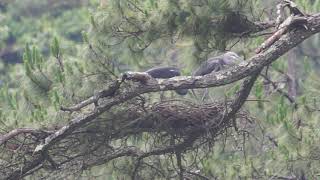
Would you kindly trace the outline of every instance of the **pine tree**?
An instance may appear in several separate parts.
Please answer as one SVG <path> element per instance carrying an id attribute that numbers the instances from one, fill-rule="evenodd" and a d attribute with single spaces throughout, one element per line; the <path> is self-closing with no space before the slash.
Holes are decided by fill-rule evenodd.
<path id="1" fill-rule="evenodd" d="M 80 50 L 71 51 L 65 38 L 50 34 L 50 44 L 25 45 L 23 56 L 23 66 L 16 65 L 9 74 L 16 81 L 2 86 L 0 93 L 0 121 L 4 126 L 0 138 L 0 176 L 9 179 L 25 178 L 68 179 L 90 178 L 100 174 L 102 179 L 270 179 L 316 179 L 319 173 L 318 90 L 317 54 L 310 54 L 309 50 L 318 46 L 318 36 L 300 44 L 305 39 L 319 32 L 320 16 L 314 13 L 320 8 L 318 1 L 302 1 L 290 2 L 283 10 L 288 22 L 293 13 L 299 11 L 313 16 L 294 15 L 297 21 L 293 23 L 277 25 L 275 21 L 280 13 L 267 10 L 278 4 L 260 3 L 254 0 L 120 0 L 107 0 L 100 2 L 88 18 L 90 28 L 82 32 Z M 229 50 L 237 51 L 246 61 L 227 69 L 200 77 L 190 76 L 200 63 L 211 57 Z M 154 79 L 144 72 L 147 68 L 173 66 L 182 69 L 182 76 L 165 79 Z M 172 92 L 177 89 L 192 89 L 197 92 L 199 88 L 209 88 L 209 98 L 201 102 L 190 93 L 183 97 Z M 59 31 L 78 32 L 77 20 L 69 24 L 70 13 L 58 20 Z M 296 58 L 281 56 L 298 45 L 294 51 Z M 159 98 L 159 91 L 165 91 L 164 99 Z M 293 87 L 293 81 L 299 85 Z M 50 53 L 42 49 L 50 49 Z"/>

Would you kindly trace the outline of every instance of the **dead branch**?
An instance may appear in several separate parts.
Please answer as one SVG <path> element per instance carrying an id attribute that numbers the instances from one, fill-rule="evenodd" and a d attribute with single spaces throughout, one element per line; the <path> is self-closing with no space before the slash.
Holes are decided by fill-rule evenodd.
<path id="1" fill-rule="evenodd" d="M 79 103 L 74 106 L 70 107 L 61 107 L 60 109 L 63 111 L 68 111 L 72 112 L 74 111 L 78 111 L 82 108 L 87 106 L 93 103 L 94 103 L 96 106 L 99 100 L 99 99 L 107 97 L 113 96 L 120 87 L 120 86 L 123 81 L 124 80 L 116 80 L 116 81 L 112 83 L 108 89 L 99 91 L 98 93 L 88 99 L 85 100 Z"/>
<path id="2" fill-rule="evenodd" d="M 264 50 L 268 48 L 269 47 L 280 38 L 283 34 L 287 33 L 290 28 L 297 25 L 305 25 L 306 21 L 307 23 L 307 18 L 305 17 L 297 17 L 293 15 L 290 15 L 283 23 L 279 25 L 279 29 L 263 43 L 262 44 L 259 48 L 257 48 L 255 52 L 258 53 L 259 53 Z"/>
<path id="3" fill-rule="evenodd" d="M 11 139 L 20 134 L 36 134 L 41 135 L 45 137 L 49 135 L 50 134 L 55 133 L 52 131 L 46 131 L 38 129 L 30 128 L 17 128 L 19 129 L 15 129 L 6 134 L 0 135 L 0 145 L 4 144 L 6 142 Z"/>
<path id="4" fill-rule="evenodd" d="M 139 149 L 135 147 L 126 147 L 125 149 L 121 149 L 115 152 L 108 155 L 109 156 L 104 156 L 100 158 L 96 161 L 88 162 L 90 163 L 83 164 L 81 169 L 84 170 L 85 170 L 94 166 L 96 166 L 100 165 L 105 164 L 105 163 L 117 158 L 125 156 L 129 156 L 134 157 L 139 156 L 141 153 Z"/>
<path id="5" fill-rule="evenodd" d="M 293 97 L 292 97 L 286 92 L 285 92 L 278 88 L 278 87 L 277 83 L 274 82 L 266 76 L 262 74 L 259 75 L 264 78 L 267 82 L 271 84 L 276 91 L 281 95 L 288 99 L 290 103 L 294 104 L 294 106 L 298 106 L 297 105 Z"/>
<path id="6" fill-rule="evenodd" d="M 278 4 L 276 8 L 277 8 L 277 12 L 276 27 L 278 30 L 263 43 L 260 47 L 256 49 L 255 53 L 259 53 L 269 47 L 275 42 L 284 34 L 288 32 L 291 29 L 299 27 L 303 27 L 308 30 L 307 23 L 307 17 L 298 9 L 296 4 L 290 0 L 286 0 L 283 2 Z M 290 11 L 290 16 L 288 17 L 284 20 L 284 8 L 287 7 Z"/>

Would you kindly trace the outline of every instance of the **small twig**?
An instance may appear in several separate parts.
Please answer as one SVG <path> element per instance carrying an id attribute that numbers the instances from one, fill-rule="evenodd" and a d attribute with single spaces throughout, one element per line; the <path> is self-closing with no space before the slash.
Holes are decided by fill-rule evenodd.
<path id="1" fill-rule="evenodd" d="M 186 173 L 196 176 L 204 180 L 209 180 L 211 179 L 207 177 L 195 172 L 187 171 Z"/>
<path id="2" fill-rule="evenodd" d="M 184 141 L 178 144 L 171 145 L 163 148 L 158 148 L 148 152 L 144 153 L 137 158 L 135 166 L 132 174 L 131 177 L 132 180 L 135 180 L 136 178 L 137 173 L 143 159 L 150 156 L 164 154 L 171 153 L 175 151 L 184 150 L 185 150 L 188 148 L 192 147 L 193 144 L 196 140 L 201 134 L 201 132 L 197 131 L 198 132 L 190 133 L 190 135 Z"/>
<path id="3" fill-rule="evenodd" d="M 285 92 L 280 89 L 279 89 L 277 84 L 271 80 L 266 76 L 262 74 L 259 75 L 264 78 L 268 83 L 270 83 L 277 92 L 285 97 L 289 100 L 289 102 L 295 106 L 297 106 L 297 105 L 294 98 L 290 96 L 287 92 Z"/>
<path id="4" fill-rule="evenodd" d="M 113 76 L 116 78 L 118 78 L 118 76 L 103 63 L 100 61 L 99 61 L 102 66 Z M 92 45 L 90 44 L 89 43 L 89 48 L 93 53 L 96 57 L 96 58 L 100 59 L 100 58 L 97 52 L 94 50 Z"/>
<path id="5" fill-rule="evenodd" d="M 55 162 L 50 156 L 48 153 L 48 151 L 44 151 L 43 153 L 42 151 L 42 154 L 45 158 L 50 164 L 54 170 L 57 170 L 58 168 L 58 166 Z"/>
<path id="6" fill-rule="evenodd" d="M 93 103 L 97 106 L 97 103 L 99 99 L 111 96 L 113 96 L 120 87 L 120 86 L 123 81 L 124 80 L 118 81 L 120 80 L 116 80 L 108 89 L 100 91 L 98 93 L 91 97 L 81 102 L 74 106 L 70 107 L 61 107 L 60 109 L 63 111 L 68 111 L 72 112 L 75 111 L 79 111 L 80 109 Z"/>

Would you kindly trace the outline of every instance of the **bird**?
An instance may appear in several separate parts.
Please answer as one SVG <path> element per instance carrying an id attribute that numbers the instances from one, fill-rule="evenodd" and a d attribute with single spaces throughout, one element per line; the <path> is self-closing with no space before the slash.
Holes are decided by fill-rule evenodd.
<path id="1" fill-rule="evenodd" d="M 193 76 L 201 76 L 212 73 L 213 72 L 217 72 L 226 68 L 234 65 L 237 64 L 243 60 L 237 53 L 230 51 L 229 51 L 219 56 L 213 57 L 212 57 L 205 61 L 193 72 Z"/>
<path id="2" fill-rule="evenodd" d="M 231 51 L 229 51 L 221 55 L 214 57 L 212 57 L 203 62 L 193 73 L 193 76 L 203 76 L 209 74 L 213 72 L 217 72 L 239 63 L 244 60 L 236 53 Z M 206 88 L 206 90 L 201 99 L 202 99 L 202 102 L 206 96 L 208 92 Z M 192 90 L 193 95 L 196 97 L 195 92 Z"/>
<path id="3" fill-rule="evenodd" d="M 182 75 L 181 74 L 180 69 L 179 69 L 175 67 L 154 67 L 156 68 L 152 68 L 146 71 L 144 71 L 152 77 L 155 78 L 159 78 L 166 79 L 178 76 Z M 188 89 L 176 89 L 175 92 L 180 95 L 186 95 L 188 93 Z"/>

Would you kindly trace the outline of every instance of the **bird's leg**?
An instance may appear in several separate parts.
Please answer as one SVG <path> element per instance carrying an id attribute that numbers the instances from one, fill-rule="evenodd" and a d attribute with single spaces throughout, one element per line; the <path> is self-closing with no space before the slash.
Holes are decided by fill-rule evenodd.
<path id="1" fill-rule="evenodd" d="M 161 103 L 164 99 L 165 101 L 164 91 L 161 91 L 160 94 L 160 101 Z"/>
<path id="2" fill-rule="evenodd" d="M 208 93 L 209 99 L 210 97 L 211 102 L 214 102 L 214 98 L 209 94 L 211 93 Z"/>
<path id="3" fill-rule="evenodd" d="M 203 103 L 205 99 L 208 95 L 208 88 L 205 88 L 205 90 L 201 99 L 202 101 Z"/>
<path id="4" fill-rule="evenodd" d="M 194 90 L 195 89 L 191 89 L 192 94 L 194 97 L 194 98 L 198 99 L 198 98 Z"/>

